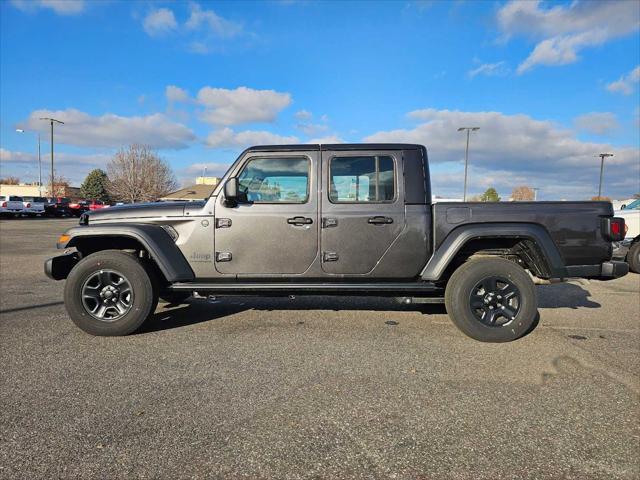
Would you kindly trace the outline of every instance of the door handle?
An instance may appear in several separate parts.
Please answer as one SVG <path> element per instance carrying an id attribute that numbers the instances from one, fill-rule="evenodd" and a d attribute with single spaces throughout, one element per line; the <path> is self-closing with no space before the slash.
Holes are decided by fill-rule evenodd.
<path id="1" fill-rule="evenodd" d="M 290 218 L 287 219 L 287 223 L 293 225 L 306 225 L 311 224 L 313 223 L 313 219 L 307 217 L 298 216 Z"/>
<path id="2" fill-rule="evenodd" d="M 369 217 L 368 222 L 369 224 L 380 225 L 387 224 L 391 224 L 393 223 L 393 219 L 389 217 L 379 216 Z"/>

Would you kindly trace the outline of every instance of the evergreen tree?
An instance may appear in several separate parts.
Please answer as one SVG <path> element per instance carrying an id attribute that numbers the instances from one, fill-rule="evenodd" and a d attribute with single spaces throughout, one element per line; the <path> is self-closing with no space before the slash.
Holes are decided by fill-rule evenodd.
<path id="1" fill-rule="evenodd" d="M 81 186 L 80 192 L 82 197 L 86 199 L 94 200 L 109 201 L 109 196 L 107 190 L 108 180 L 107 173 L 100 169 L 93 169 L 87 176 Z"/>
<path id="2" fill-rule="evenodd" d="M 486 202 L 496 202 L 500 201 L 500 197 L 495 189 L 496 188 L 490 187 L 481 195 L 481 201 Z"/>

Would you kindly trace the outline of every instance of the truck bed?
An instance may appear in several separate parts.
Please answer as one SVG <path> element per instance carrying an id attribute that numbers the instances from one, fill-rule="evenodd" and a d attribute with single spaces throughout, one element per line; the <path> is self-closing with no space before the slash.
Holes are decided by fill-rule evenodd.
<path id="1" fill-rule="evenodd" d="M 437 203 L 433 205 L 434 224 L 433 243 L 436 251 L 447 236 L 458 227 L 469 224 L 493 222 L 502 223 L 531 223 L 540 225 L 547 230 L 558 249 L 566 266 L 590 264 L 597 262 L 603 262 L 611 258 L 611 243 L 602 236 L 601 218 L 613 216 L 613 208 L 611 202 L 595 201 L 552 201 L 546 202 L 451 202 Z"/>

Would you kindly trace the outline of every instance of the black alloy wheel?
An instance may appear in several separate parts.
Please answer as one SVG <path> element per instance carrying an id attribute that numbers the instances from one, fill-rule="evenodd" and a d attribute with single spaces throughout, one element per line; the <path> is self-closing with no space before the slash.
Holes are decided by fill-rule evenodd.
<path id="1" fill-rule="evenodd" d="M 518 313 L 520 308 L 520 291 L 514 283 L 504 277 L 494 276 L 490 276 L 479 281 L 472 290 L 469 299 L 469 305 L 473 314 L 478 321 L 488 326 L 504 326 L 514 320 Z"/>

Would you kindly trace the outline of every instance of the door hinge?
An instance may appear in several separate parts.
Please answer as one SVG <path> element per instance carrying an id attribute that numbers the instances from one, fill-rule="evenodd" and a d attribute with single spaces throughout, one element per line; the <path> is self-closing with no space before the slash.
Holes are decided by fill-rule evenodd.
<path id="1" fill-rule="evenodd" d="M 330 218 L 326 217 L 322 219 L 322 227 L 324 228 L 337 227 L 338 225 L 338 219 L 336 218 Z"/>
<path id="2" fill-rule="evenodd" d="M 334 252 L 323 252 L 323 262 L 334 262 L 339 260 L 339 256 L 338 253 Z"/>
<path id="3" fill-rule="evenodd" d="M 231 227 L 232 223 L 232 220 L 228 218 L 217 218 L 216 221 L 216 228 L 227 228 Z"/>
<path id="4" fill-rule="evenodd" d="M 230 252 L 216 252 L 216 261 L 219 262 L 228 262 L 232 260 L 232 253 Z"/>

